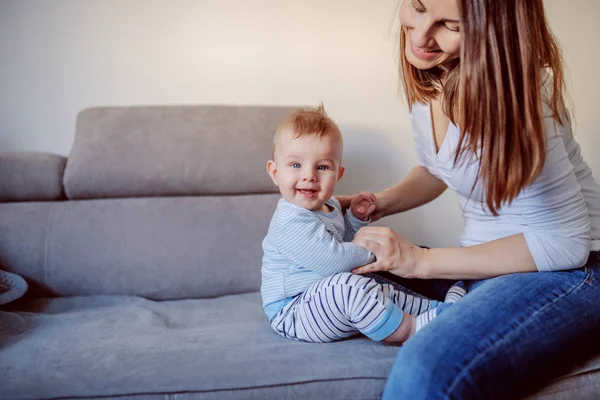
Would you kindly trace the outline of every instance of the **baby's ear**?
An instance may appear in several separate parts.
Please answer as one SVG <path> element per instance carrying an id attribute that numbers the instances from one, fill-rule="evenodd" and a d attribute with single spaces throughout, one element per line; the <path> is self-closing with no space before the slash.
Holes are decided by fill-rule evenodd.
<path id="1" fill-rule="evenodd" d="M 339 181 L 343 176 L 345 171 L 345 167 L 342 165 L 340 165 L 338 173 L 338 176 L 337 181 Z"/>
<path id="2" fill-rule="evenodd" d="M 278 186 L 277 173 L 277 168 L 276 164 L 273 160 L 269 160 L 267 163 L 266 168 L 269 175 L 276 186 Z"/>

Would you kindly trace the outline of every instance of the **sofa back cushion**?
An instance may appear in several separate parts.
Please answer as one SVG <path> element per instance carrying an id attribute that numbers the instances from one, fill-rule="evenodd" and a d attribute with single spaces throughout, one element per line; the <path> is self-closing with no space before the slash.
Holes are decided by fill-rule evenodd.
<path id="1" fill-rule="evenodd" d="M 275 193 L 276 189 L 265 172 L 266 161 L 271 157 L 273 136 L 278 125 L 294 107 L 252 106 L 206 106 L 195 106 L 102 107 L 83 110 L 77 118 L 76 135 L 65 172 L 64 184 L 68 199 L 87 199 L 162 196 L 186 196 L 261 193 Z"/>
<path id="2" fill-rule="evenodd" d="M 260 289 L 261 244 L 279 196 L 274 194 L 255 195 L 123 199 L 32 203 L 0 203 L 0 259 L 3 268 L 22 275 L 31 283 L 32 295 L 46 295 L 73 296 L 99 294 L 136 295 L 159 300 L 215 297 L 221 295 L 254 291 Z"/>

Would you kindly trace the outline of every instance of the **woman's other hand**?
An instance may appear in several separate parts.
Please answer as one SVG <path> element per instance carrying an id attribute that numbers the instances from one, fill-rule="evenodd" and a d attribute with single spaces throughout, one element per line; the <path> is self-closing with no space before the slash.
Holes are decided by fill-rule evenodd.
<path id="1" fill-rule="evenodd" d="M 420 261 L 427 250 L 417 246 L 407 240 L 388 227 L 380 227 L 368 226 L 360 229 L 355 236 L 352 242 L 366 249 L 375 255 L 376 261 L 370 264 L 356 268 L 352 272 L 359 274 L 369 273 L 379 271 L 388 271 L 403 278 L 419 278 L 421 274 L 419 270 Z"/>

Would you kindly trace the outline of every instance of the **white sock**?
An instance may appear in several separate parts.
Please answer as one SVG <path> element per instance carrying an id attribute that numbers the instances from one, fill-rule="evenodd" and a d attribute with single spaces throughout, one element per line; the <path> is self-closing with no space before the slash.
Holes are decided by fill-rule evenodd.
<path id="1" fill-rule="evenodd" d="M 416 318 L 416 327 L 415 332 L 417 332 L 432 321 L 437 315 L 437 308 L 435 308 L 419 315 Z"/>
<path id="2" fill-rule="evenodd" d="M 459 281 L 453 285 L 448 291 L 445 297 L 444 303 L 454 303 L 456 302 L 466 295 L 467 292 L 465 284 L 461 281 Z"/>

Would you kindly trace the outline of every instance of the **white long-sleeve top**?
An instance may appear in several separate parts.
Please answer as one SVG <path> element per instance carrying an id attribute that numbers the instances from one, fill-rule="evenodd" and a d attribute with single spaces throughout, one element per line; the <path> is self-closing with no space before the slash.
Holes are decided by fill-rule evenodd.
<path id="1" fill-rule="evenodd" d="M 460 242 L 462 246 L 472 246 L 516 234 L 522 233 L 539 271 L 552 271 L 578 268 L 586 263 L 590 250 L 600 250 L 600 188 L 589 167 L 582 158 L 579 145 L 574 139 L 570 123 L 560 126 L 553 117 L 548 105 L 544 104 L 544 121 L 547 139 L 547 149 L 545 165 L 536 180 L 522 191 L 510 204 L 504 204 L 498 211 L 499 215 L 495 216 L 490 212 L 485 202 L 485 186 L 480 178 L 471 193 L 478 171 L 478 161 L 474 154 L 468 154 L 454 166 L 454 159 L 460 132 L 458 127 L 451 123 L 437 154 L 433 135 L 430 104 L 413 104 L 411 114 L 414 139 L 420 164 L 458 194 L 459 204 L 465 223 Z"/>
<path id="2" fill-rule="evenodd" d="M 333 197 L 326 203 L 334 209 L 330 212 L 310 211 L 289 202 L 282 198 L 279 202 L 270 224 L 268 232 L 262 243 L 263 251 L 261 294 L 264 306 L 292 297 L 303 292 L 313 284 L 326 277 L 341 272 L 346 272 L 374 261 L 374 254 L 351 242 L 358 229 L 369 224 L 354 217 L 348 208 L 344 216 L 339 202 Z"/>

